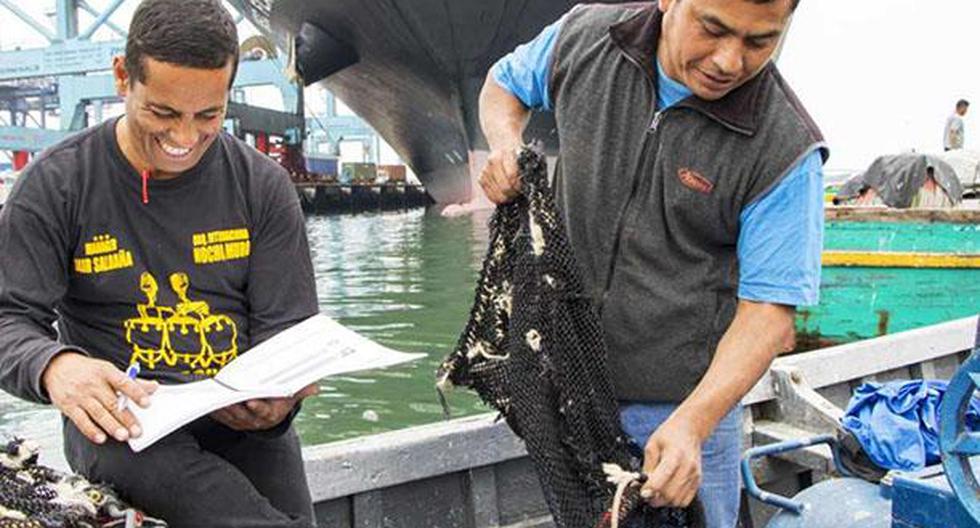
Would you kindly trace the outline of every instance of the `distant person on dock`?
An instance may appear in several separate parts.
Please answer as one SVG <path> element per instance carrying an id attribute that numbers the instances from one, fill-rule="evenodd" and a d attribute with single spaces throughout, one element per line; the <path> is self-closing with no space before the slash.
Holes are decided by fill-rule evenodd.
<path id="1" fill-rule="evenodd" d="M 479 181 L 492 202 L 506 203 L 520 192 L 515 157 L 531 108 L 555 112 L 560 146 L 554 186 L 576 257 L 602 318 L 624 429 L 645 451 L 644 470 L 650 476 L 642 492 L 655 506 L 686 506 L 700 489 L 711 527 L 735 527 L 739 505 L 739 468 L 742 412 L 739 402 L 764 373 L 776 355 L 794 348 L 794 306 L 818 303 L 823 224 L 822 164 L 828 154 L 820 132 L 771 61 L 798 1 L 794 0 L 664 0 L 642 4 L 577 6 L 535 38 L 498 62 L 489 73 L 481 97 L 480 120 L 492 151 Z"/>
<path id="2" fill-rule="evenodd" d="M 46 151 L 26 167 L 0 218 L 0 385 L 7 392 L 33 402 L 52 403 L 64 414 L 64 450 L 71 467 L 91 480 L 109 483 L 127 500 L 176 527 L 313 527 L 313 511 L 297 435 L 291 423 L 300 400 L 316 391 L 313 385 L 290 398 L 255 400 L 224 408 L 175 432 L 136 455 L 125 442 L 142 431 L 125 404 L 147 406 L 158 383 L 179 384 L 214 376 L 225 364 L 271 336 L 319 312 L 304 222 L 296 192 L 284 168 L 222 130 L 240 50 L 235 22 L 219 0 L 146 0 L 137 7 L 128 34 L 125 54 L 112 62 L 117 91 L 125 101 L 125 115 L 77 134 Z"/>
<path id="3" fill-rule="evenodd" d="M 964 148 L 965 140 L 965 126 L 963 118 L 967 113 L 969 106 L 969 102 L 964 99 L 960 99 L 956 104 L 954 113 L 947 118 L 944 130 L 943 143 L 944 141 L 944 150 L 947 151 Z"/>

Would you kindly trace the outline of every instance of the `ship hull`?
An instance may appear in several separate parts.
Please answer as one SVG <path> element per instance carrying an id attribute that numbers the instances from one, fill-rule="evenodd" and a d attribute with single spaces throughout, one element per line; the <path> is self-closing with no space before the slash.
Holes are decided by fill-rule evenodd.
<path id="1" fill-rule="evenodd" d="M 432 197 L 439 203 L 459 203 L 477 198 L 472 176 L 479 170 L 476 153 L 488 149 L 478 123 L 478 97 L 487 72 L 496 60 L 531 38 L 578 2 L 565 0 L 242 0 L 236 3 L 257 26 L 285 50 L 298 35 L 297 65 L 307 83 L 327 87 L 371 126 L 387 141 L 423 181 Z M 547 114 L 536 114 L 529 126 L 526 137 L 542 140 L 553 153 L 557 147 L 553 120 Z"/>

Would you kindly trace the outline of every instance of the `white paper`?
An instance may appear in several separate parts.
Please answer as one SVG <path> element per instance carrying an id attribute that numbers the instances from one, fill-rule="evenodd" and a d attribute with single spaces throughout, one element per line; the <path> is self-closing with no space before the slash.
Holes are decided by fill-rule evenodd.
<path id="1" fill-rule="evenodd" d="M 425 354 L 407 354 L 384 347 L 348 329 L 323 314 L 312 317 L 276 335 L 238 357 L 222 369 L 214 378 L 180 385 L 161 386 L 151 397 L 151 405 L 145 409 L 131 403 L 127 405 L 142 427 L 142 436 L 128 440 L 134 452 L 139 452 L 175 430 L 199 417 L 232 404 L 252 399 L 291 396 L 308 385 L 324 377 L 361 370 L 382 368 L 421 358 Z"/>

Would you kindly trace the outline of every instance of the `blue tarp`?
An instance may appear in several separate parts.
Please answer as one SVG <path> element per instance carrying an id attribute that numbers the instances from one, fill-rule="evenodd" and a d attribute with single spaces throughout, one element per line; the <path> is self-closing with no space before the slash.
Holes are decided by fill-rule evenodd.
<path id="1" fill-rule="evenodd" d="M 883 383 L 865 383 L 856 389 L 850 401 L 842 423 L 845 428 L 854 434 L 872 460 L 882 468 L 915 471 L 940 462 L 939 438 L 938 434 L 939 406 L 947 387 L 947 382 L 936 380 L 914 380 Z M 966 426 L 973 431 L 980 429 L 980 401 L 974 397 L 966 417 Z"/>

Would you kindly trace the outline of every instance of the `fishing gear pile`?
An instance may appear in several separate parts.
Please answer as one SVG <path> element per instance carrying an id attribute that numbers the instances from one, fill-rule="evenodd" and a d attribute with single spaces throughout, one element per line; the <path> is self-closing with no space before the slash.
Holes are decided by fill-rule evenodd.
<path id="1" fill-rule="evenodd" d="M 556 526 L 571 528 L 614 526 L 637 528 L 700 527 L 704 524 L 700 501 L 685 509 L 651 507 L 639 497 L 641 460 L 623 432 L 606 360 L 607 355 L 600 320 L 586 293 L 549 186 L 545 157 L 531 148 L 523 148 L 518 160 L 523 194 L 507 205 L 498 206 L 490 221 L 490 243 L 479 278 L 470 318 L 453 352 L 446 359 L 437 373 L 440 391 L 452 385 L 473 388 L 483 400 L 500 412 L 513 431 L 525 442 Z M 602 464 L 614 464 L 607 473 Z"/>
<path id="2" fill-rule="evenodd" d="M 0 447 L 0 528 L 94 528 L 167 527 L 166 522 L 146 516 L 123 503 L 108 487 L 91 483 L 77 475 L 67 474 L 38 464 L 38 448 L 31 443 L 20 439 L 13 439 Z"/>

